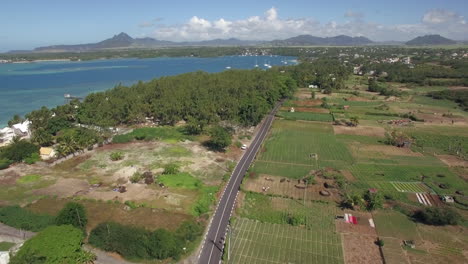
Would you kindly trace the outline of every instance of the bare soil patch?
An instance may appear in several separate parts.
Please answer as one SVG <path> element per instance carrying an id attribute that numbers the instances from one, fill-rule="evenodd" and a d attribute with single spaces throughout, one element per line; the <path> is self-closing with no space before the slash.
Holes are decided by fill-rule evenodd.
<path id="1" fill-rule="evenodd" d="M 349 181 L 355 181 L 356 179 L 352 174 L 350 171 L 346 170 L 342 170 L 340 171 L 343 176 Z"/>
<path id="2" fill-rule="evenodd" d="M 424 155 L 418 152 L 413 152 L 411 149 L 407 148 L 401 148 L 393 146 L 385 145 L 361 145 L 359 149 L 360 151 L 369 152 L 379 152 L 385 155 L 396 156 L 406 156 L 417 157 L 421 157 Z"/>
<path id="3" fill-rule="evenodd" d="M 344 126 L 333 126 L 334 132 L 336 134 L 358 135 L 367 136 L 381 137 L 385 137 L 385 129 L 381 127 L 365 126 L 350 127 Z"/>
<path id="4" fill-rule="evenodd" d="M 34 194 L 39 195 L 47 195 L 52 196 L 57 195 L 57 197 L 62 198 L 70 197 L 80 192 L 87 191 L 90 187 L 87 181 L 78 179 L 66 178 L 59 178 L 57 182 L 52 185 L 45 188 L 40 189 L 33 191 Z"/>
<path id="5" fill-rule="evenodd" d="M 249 191 L 270 194 L 280 195 L 284 197 L 289 197 L 295 199 L 318 200 L 335 201 L 340 201 L 340 192 L 335 188 L 325 188 L 324 183 L 326 182 L 331 185 L 333 185 L 333 180 L 326 180 L 319 177 L 315 177 L 317 184 L 308 184 L 307 187 L 299 180 L 289 179 L 282 177 L 261 174 L 254 179 L 250 179 L 245 183 L 244 188 Z M 329 192 L 331 196 L 323 196 L 318 193 L 322 190 L 325 190 Z"/>
<path id="6" fill-rule="evenodd" d="M 437 159 L 438 158 L 444 163 L 451 167 L 461 167 L 468 168 L 468 161 L 464 160 L 461 159 L 453 155 L 436 155 Z"/>
<path id="7" fill-rule="evenodd" d="M 372 215 L 370 213 L 364 212 L 353 211 L 349 210 L 345 210 L 341 214 L 347 213 L 351 214 L 357 218 L 358 225 L 347 223 L 343 220 L 337 220 L 335 221 L 336 227 L 338 232 L 345 233 L 355 233 L 361 235 L 368 235 L 377 237 L 376 229 L 370 226 L 369 221 L 369 219 L 372 219 Z"/>
<path id="8" fill-rule="evenodd" d="M 378 237 L 374 236 L 360 235 L 352 233 L 347 233 L 342 236 L 343 245 L 345 253 L 344 252 L 345 263 L 350 264 L 372 264 L 383 263 L 380 253 L 379 248 L 375 243 Z"/>
<path id="9" fill-rule="evenodd" d="M 293 95 L 296 97 L 302 100 L 305 99 L 310 99 L 311 97 L 311 93 L 310 89 L 306 88 L 299 88 L 297 92 Z"/>
<path id="10" fill-rule="evenodd" d="M 312 99 L 310 100 L 306 100 L 292 101 L 293 104 L 299 106 L 299 107 L 304 106 L 302 107 L 313 106 L 320 106 L 322 103 L 322 101 L 318 99 Z"/>
<path id="11" fill-rule="evenodd" d="M 0 186 L 3 185 L 13 185 L 17 182 L 16 181 L 20 176 L 18 173 L 12 170 L 9 171 L 1 175 L 0 176 Z"/>
<path id="12" fill-rule="evenodd" d="M 464 86 L 453 86 L 448 88 L 450 90 L 468 90 L 468 87 Z"/>
<path id="13" fill-rule="evenodd" d="M 329 113 L 329 110 L 324 108 L 310 107 L 296 107 L 294 108 L 295 112 L 305 112 L 322 113 Z M 290 111 L 291 108 L 289 107 L 282 107 L 281 110 L 286 111 Z"/>
<path id="14" fill-rule="evenodd" d="M 364 102 L 372 101 L 371 99 L 363 97 L 352 96 L 348 98 L 347 97 L 347 101 L 351 101 Z"/>
<path id="15" fill-rule="evenodd" d="M 447 125 L 448 124 L 452 124 L 452 120 L 454 124 L 466 124 L 466 120 L 463 117 L 459 116 L 450 117 L 448 116 L 443 116 L 443 113 L 437 112 L 433 112 L 435 113 L 417 113 L 415 114 L 418 118 L 423 119 L 425 123 L 436 124 L 443 124 Z"/>

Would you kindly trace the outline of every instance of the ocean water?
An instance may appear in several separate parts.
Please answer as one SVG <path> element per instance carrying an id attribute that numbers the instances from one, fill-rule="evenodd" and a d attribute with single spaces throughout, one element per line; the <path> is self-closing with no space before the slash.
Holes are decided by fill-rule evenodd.
<path id="1" fill-rule="evenodd" d="M 83 97 L 90 93 L 109 89 L 120 83 L 130 85 L 139 81 L 147 81 L 157 77 L 174 75 L 201 70 L 208 72 L 216 72 L 225 71 L 227 66 L 236 69 L 252 69 L 256 63 L 261 68 L 265 69 L 264 63 L 272 65 L 288 65 L 295 64 L 295 58 L 282 56 L 228 56 L 212 58 L 191 58 L 187 57 L 175 58 L 129 59 L 98 60 L 78 62 L 44 62 L 9 64 L 0 64 L 0 128 L 5 126 L 9 119 L 15 114 L 23 115 L 42 106 L 52 107 L 65 103 L 64 94 L 70 94 L 74 96 Z"/>

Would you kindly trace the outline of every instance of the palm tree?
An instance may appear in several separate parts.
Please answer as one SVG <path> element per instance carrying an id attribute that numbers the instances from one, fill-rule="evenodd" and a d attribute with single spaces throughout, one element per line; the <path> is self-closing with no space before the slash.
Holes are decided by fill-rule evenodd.
<path id="1" fill-rule="evenodd" d="M 61 156 L 65 156 L 69 154 L 74 153 L 79 149 L 77 145 L 77 144 L 72 136 L 65 136 L 67 137 L 63 137 L 59 143 L 57 150 L 58 152 Z"/>

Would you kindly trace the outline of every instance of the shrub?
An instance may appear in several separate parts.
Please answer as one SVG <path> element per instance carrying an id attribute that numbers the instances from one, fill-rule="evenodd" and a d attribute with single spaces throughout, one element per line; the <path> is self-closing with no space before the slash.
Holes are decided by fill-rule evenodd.
<path id="1" fill-rule="evenodd" d="M 57 225 L 71 225 L 75 227 L 84 231 L 85 231 L 87 222 L 87 217 L 86 212 L 84 206 L 78 203 L 72 202 L 68 202 L 65 206 L 59 213 L 57 216 L 55 221 Z"/>
<path id="2" fill-rule="evenodd" d="M 415 214 L 415 218 L 419 220 L 424 223 L 431 225 L 456 225 L 460 222 L 461 216 L 456 212 L 451 209 L 447 208 L 429 207 L 423 210 L 419 211 Z"/>
<path id="3" fill-rule="evenodd" d="M 49 226 L 54 224 L 55 220 L 54 216 L 36 214 L 18 206 L 10 206 L 6 207 L 0 208 L 0 222 L 5 224 L 16 228 L 23 229 L 36 232 L 41 230 Z"/>
<path id="4" fill-rule="evenodd" d="M 212 128 L 210 132 L 211 139 L 208 143 L 209 146 L 214 149 L 218 150 L 222 150 L 231 144 L 231 135 L 226 128 L 220 127 L 221 126 L 217 126 L 213 128 Z"/>
<path id="5" fill-rule="evenodd" d="M 5 147 L 1 154 L 1 158 L 15 162 L 20 162 L 29 157 L 34 153 L 38 153 L 39 151 L 39 146 L 36 145 L 24 140 L 20 140 L 22 141 L 15 142 Z"/>
<path id="6" fill-rule="evenodd" d="M 25 162 L 26 163 L 31 165 L 32 164 L 36 163 L 36 162 L 41 160 L 39 153 L 32 153 L 30 157 L 29 157 L 24 160 Z"/>
<path id="7" fill-rule="evenodd" d="M 68 225 L 62 226 L 52 226 L 45 229 L 37 235 L 24 243 L 18 252 L 10 261 L 11 264 L 22 264 L 31 263 L 35 264 L 44 263 L 91 263 L 96 257 L 92 253 L 84 251 L 81 247 L 84 236 L 80 230 Z"/>
<path id="8" fill-rule="evenodd" d="M 129 179 L 131 183 L 138 183 L 142 178 L 142 177 L 141 173 L 137 172 L 136 172 L 129 178 L 131 179 Z"/>
<path id="9" fill-rule="evenodd" d="M 193 241 L 202 232 L 197 227 L 191 224 L 183 224 L 181 228 L 174 233 L 163 229 L 159 229 L 153 232 L 148 231 L 140 228 L 126 226 L 111 222 L 102 223 L 92 230 L 89 239 L 89 243 L 94 246 L 107 251 L 116 252 L 128 259 L 136 260 L 141 259 L 160 259 L 173 258 L 177 260 L 181 254 L 181 250 L 185 242 L 183 239 Z"/>
<path id="10" fill-rule="evenodd" d="M 180 173 L 179 172 L 179 165 L 175 163 L 169 163 L 165 165 L 164 168 L 163 174 L 169 175 L 168 174 L 172 175 Z"/>
<path id="11" fill-rule="evenodd" d="M 384 241 L 382 239 L 378 239 L 376 242 L 376 243 L 379 247 L 383 247 L 384 245 Z"/>
<path id="12" fill-rule="evenodd" d="M 110 158 L 113 162 L 114 161 L 122 160 L 124 158 L 124 154 L 121 152 L 113 152 L 110 154 Z"/>
<path id="13" fill-rule="evenodd" d="M 9 167 L 9 164 L 10 166 L 12 162 L 10 160 L 6 159 L 0 159 L 0 170 L 1 170 L 5 169 Z"/>

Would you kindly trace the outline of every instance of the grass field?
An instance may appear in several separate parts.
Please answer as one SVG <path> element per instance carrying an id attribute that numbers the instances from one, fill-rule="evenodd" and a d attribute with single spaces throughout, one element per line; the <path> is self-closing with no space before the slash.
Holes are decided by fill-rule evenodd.
<path id="1" fill-rule="evenodd" d="M 230 259 L 225 262 L 228 263 L 305 263 L 335 264 L 343 263 L 343 256 L 340 237 L 339 235 L 322 230 L 308 230 L 304 228 L 260 222 L 243 218 L 237 218 L 234 222 L 232 229 L 230 249 Z"/>
<path id="2" fill-rule="evenodd" d="M 297 120 L 314 121 L 329 122 L 333 121 L 333 119 L 332 115 L 324 113 L 301 112 L 287 112 L 283 111 L 276 114 L 279 116 L 289 120 Z"/>
<path id="3" fill-rule="evenodd" d="M 8 251 L 9 249 L 15 245 L 15 243 L 7 242 L 0 242 L 0 251 Z"/>

